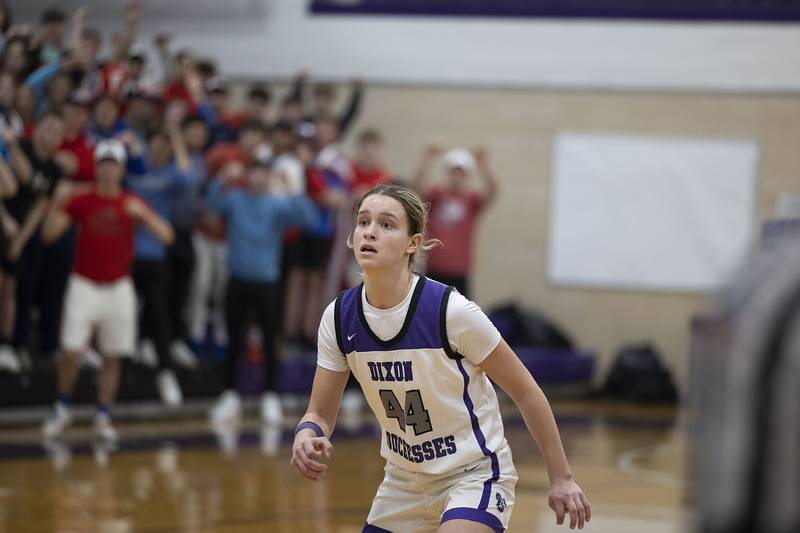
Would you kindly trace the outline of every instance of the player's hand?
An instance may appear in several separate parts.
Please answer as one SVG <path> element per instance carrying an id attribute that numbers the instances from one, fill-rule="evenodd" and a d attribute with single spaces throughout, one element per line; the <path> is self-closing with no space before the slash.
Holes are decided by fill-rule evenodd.
<path id="1" fill-rule="evenodd" d="M 565 516 L 569 514 L 570 522 L 570 529 L 582 529 L 586 523 L 590 522 L 591 514 L 591 508 L 588 500 L 579 486 L 571 477 L 567 479 L 557 479 L 551 482 L 551 485 L 548 498 L 548 504 L 554 511 L 556 515 L 556 522 L 559 526 L 564 523 Z"/>
<path id="2" fill-rule="evenodd" d="M 138 198 L 133 197 L 128 199 L 125 204 L 124 208 L 127 214 L 135 221 L 142 221 L 149 211 L 149 208 L 145 205 L 143 201 Z"/>
<path id="3" fill-rule="evenodd" d="M 320 461 L 330 459 L 333 446 L 327 437 L 305 437 L 300 433 L 293 444 L 291 464 L 296 471 L 302 476 L 313 481 L 318 481 L 327 469 L 327 465 Z"/>

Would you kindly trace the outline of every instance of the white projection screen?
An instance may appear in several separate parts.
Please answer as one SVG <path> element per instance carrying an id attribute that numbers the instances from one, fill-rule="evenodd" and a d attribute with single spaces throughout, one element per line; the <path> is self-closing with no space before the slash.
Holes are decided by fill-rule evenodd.
<path id="1" fill-rule="evenodd" d="M 750 248 L 754 225 L 758 158 L 758 146 L 754 141 L 742 140 L 562 133 L 556 138 L 550 224 L 548 277 L 552 284 L 565 287 L 693 292 L 702 292 L 719 288 L 740 264 Z"/>

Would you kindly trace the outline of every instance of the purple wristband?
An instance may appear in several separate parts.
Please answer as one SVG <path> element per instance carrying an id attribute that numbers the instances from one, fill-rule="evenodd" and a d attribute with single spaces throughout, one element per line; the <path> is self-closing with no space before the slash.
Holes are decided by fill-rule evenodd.
<path id="1" fill-rule="evenodd" d="M 313 422 L 309 421 L 306 421 L 299 424 L 296 428 L 294 433 L 295 435 L 300 431 L 304 429 L 310 429 L 314 431 L 317 437 L 325 437 L 324 433 L 320 426 Z"/>

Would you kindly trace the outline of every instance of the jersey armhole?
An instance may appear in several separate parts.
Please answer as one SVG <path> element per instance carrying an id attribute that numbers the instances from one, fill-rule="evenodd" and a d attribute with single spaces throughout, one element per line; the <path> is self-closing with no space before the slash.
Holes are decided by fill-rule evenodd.
<path id="1" fill-rule="evenodd" d="M 463 356 L 462 356 L 453 350 L 450 344 L 447 332 L 446 319 L 447 309 L 450 295 L 453 290 L 453 286 L 448 286 L 444 292 L 440 306 L 440 331 L 443 348 L 448 357 L 448 358 L 456 360 L 463 359 Z"/>
<path id="2" fill-rule="evenodd" d="M 337 297 L 335 301 L 334 310 L 334 317 L 335 335 L 337 344 L 342 355 L 342 357 L 346 357 L 341 334 L 341 303 L 342 297 L 344 293 L 340 293 Z"/>

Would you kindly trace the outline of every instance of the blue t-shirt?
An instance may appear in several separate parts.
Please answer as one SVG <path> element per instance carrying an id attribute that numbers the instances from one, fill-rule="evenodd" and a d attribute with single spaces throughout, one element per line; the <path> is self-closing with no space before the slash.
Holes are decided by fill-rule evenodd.
<path id="1" fill-rule="evenodd" d="M 284 230 L 292 226 L 308 227 L 316 222 L 317 215 L 315 204 L 305 195 L 289 196 L 259 195 L 244 189 L 225 190 L 220 180 L 213 180 L 208 187 L 206 199 L 208 209 L 222 214 L 227 220 L 228 264 L 231 277 L 241 280 L 272 283 L 280 280 L 280 269 Z"/>
<path id="2" fill-rule="evenodd" d="M 169 220 L 177 199 L 186 192 L 190 185 L 192 178 L 191 172 L 182 172 L 172 163 L 157 169 L 148 169 L 142 160 L 133 159 L 131 166 L 143 172 L 129 172 L 124 182 L 126 188 L 135 192 L 145 200 L 162 217 Z M 147 228 L 139 227 L 136 231 L 134 241 L 134 254 L 136 259 L 155 260 L 164 259 L 166 250 L 164 245 Z"/>

